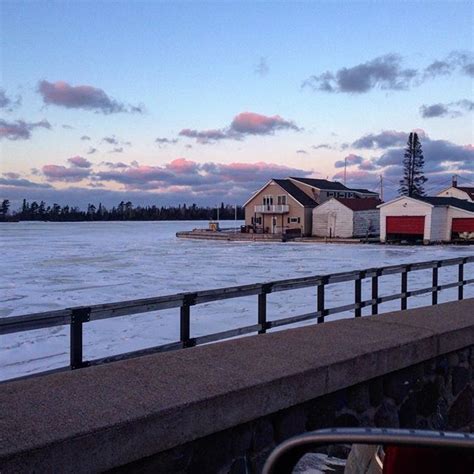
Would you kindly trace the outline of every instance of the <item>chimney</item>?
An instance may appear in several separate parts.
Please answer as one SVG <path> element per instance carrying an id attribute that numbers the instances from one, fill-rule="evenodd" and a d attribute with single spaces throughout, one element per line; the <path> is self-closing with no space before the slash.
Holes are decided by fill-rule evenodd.
<path id="1" fill-rule="evenodd" d="M 457 188 L 458 183 L 457 180 L 457 175 L 453 175 L 452 178 L 452 187 Z"/>

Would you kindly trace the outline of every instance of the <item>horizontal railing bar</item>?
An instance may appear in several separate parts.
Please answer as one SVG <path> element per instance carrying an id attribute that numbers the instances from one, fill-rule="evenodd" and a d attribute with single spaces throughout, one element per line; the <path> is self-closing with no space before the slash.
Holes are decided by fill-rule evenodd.
<path id="1" fill-rule="evenodd" d="M 315 319 L 320 316 L 320 311 L 313 312 L 304 314 L 298 316 L 294 316 L 283 318 L 276 320 L 268 321 L 267 328 L 272 328 L 279 327 L 285 325 L 301 322 L 308 320 Z"/>
<path id="2" fill-rule="evenodd" d="M 71 309 L 65 309 L 64 310 L 50 311 L 42 313 L 28 314 L 28 315 L 0 318 L 0 335 L 26 331 L 28 330 L 43 329 L 48 327 L 52 327 L 71 324 Z"/>
<path id="3" fill-rule="evenodd" d="M 192 304 L 199 304 L 227 299 L 260 294 L 264 287 L 266 293 L 276 292 L 327 284 L 339 283 L 357 279 L 360 275 L 360 270 L 344 272 L 328 275 L 319 275 L 264 283 L 260 283 L 208 290 L 175 294 L 143 299 L 101 304 L 90 306 L 90 320 L 97 320 L 181 307 L 186 299 L 192 294 L 193 300 Z M 67 309 L 5 318 L 0 318 L 0 334 L 6 334 L 69 324 L 71 320 L 72 308 Z M 409 272 L 437 267 L 443 267 L 474 262 L 474 256 L 469 256 L 435 261 L 415 263 L 407 265 L 404 264 L 364 270 L 364 278 L 402 273 L 409 268 Z M 382 297 L 379 302 L 383 303 L 401 298 L 403 294 L 397 294 L 390 297 Z M 465 280 L 465 284 L 471 284 L 473 280 Z M 325 314 L 334 314 L 327 311 Z M 439 289 L 445 289 L 442 285 Z"/>
<path id="4" fill-rule="evenodd" d="M 262 329 L 262 325 L 260 324 L 253 325 L 235 329 L 224 331 L 218 333 L 214 333 L 209 335 L 200 336 L 193 338 L 196 344 L 204 344 L 230 338 L 235 337 L 253 332 L 256 332 Z"/>
<path id="5" fill-rule="evenodd" d="M 84 363 L 88 366 L 92 366 L 99 365 L 105 363 L 119 361 L 125 359 L 140 357 L 157 353 L 170 351 L 183 348 L 181 341 L 167 344 L 153 347 L 129 352 L 87 361 Z"/>

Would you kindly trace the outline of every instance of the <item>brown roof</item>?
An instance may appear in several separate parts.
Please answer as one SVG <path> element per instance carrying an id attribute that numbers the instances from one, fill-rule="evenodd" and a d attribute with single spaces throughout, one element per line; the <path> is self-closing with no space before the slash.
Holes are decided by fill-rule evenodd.
<path id="1" fill-rule="evenodd" d="M 354 211 L 363 211 L 367 210 L 376 209 L 377 206 L 383 202 L 378 199 L 372 198 L 360 199 L 362 198 L 334 198 L 342 204 Z"/>
<path id="2" fill-rule="evenodd" d="M 458 190 L 459 188 L 462 192 L 463 191 L 469 195 L 470 199 L 474 200 L 474 187 L 459 187 L 458 185 Z"/>

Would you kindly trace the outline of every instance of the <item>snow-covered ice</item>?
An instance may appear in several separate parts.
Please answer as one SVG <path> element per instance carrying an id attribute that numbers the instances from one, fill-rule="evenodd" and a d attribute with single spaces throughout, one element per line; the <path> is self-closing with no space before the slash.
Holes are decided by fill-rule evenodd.
<path id="1" fill-rule="evenodd" d="M 27 222 L 0 225 L 1 260 L 0 289 L 0 318 L 68 307 L 117 301 L 258 282 L 413 262 L 473 255 L 474 247 L 456 246 L 404 247 L 397 246 L 287 243 L 248 243 L 177 239 L 174 234 L 178 231 L 207 226 L 207 222 L 131 222 L 53 223 Z M 175 309 L 92 322 L 85 325 L 85 359 L 91 359 L 176 341 L 179 334 L 179 310 Z M 69 360 L 69 328 L 65 326 L 0 336 L 0 380 L 67 365 Z M 196 306 L 191 311 L 192 336 L 200 335 L 257 323 L 257 297 L 245 297 Z M 277 293 L 268 295 L 268 318 L 273 319 L 305 313 L 316 309 L 316 292 L 314 288 Z M 330 285 L 327 291 L 328 307 L 353 302 L 353 289 L 350 283 Z M 387 294 L 400 291 L 400 275 L 381 277 L 380 294 Z M 419 271 L 409 275 L 410 289 L 430 286 L 431 271 Z M 457 268 L 440 268 L 440 283 L 455 281 Z M 430 295 L 410 298 L 409 308 L 429 304 Z M 456 288 L 440 293 L 440 302 L 456 298 Z M 379 306 L 382 311 L 399 308 L 399 301 Z M 370 298 L 370 284 L 363 284 L 364 298 Z M 466 276 L 472 278 L 474 263 L 466 267 Z M 466 297 L 474 296 L 474 287 L 465 289 Z M 331 318 L 350 317 L 351 312 Z M 232 226 L 233 222 L 223 222 L 222 226 Z"/>

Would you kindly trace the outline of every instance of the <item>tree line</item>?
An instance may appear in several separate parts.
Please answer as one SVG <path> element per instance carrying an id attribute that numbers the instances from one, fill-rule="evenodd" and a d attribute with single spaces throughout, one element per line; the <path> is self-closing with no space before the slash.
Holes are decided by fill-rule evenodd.
<path id="1" fill-rule="evenodd" d="M 176 206 L 135 206 L 129 201 L 123 201 L 109 209 L 99 202 L 99 206 L 89 203 L 86 210 L 82 210 L 78 207 L 66 205 L 62 206 L 56 203 L 51 206 L 42 201 L 34 201 L 30 202 L 24 199 L 21 208 L 16 211 L 10 212 L 10 201 L 6 198 L 0 205 L 0 221 L 19 221 L 24 220 L 66 222 L 89 221 L 110 221 L 127 220 L 146 221 L 169 220 L 206 220 L 210 219 L 231 220 L 235 219 L 235 206 L 221 204 L 218 208 L 204 207 L 193 204 L 189 206 L 185 204 Z M 241 206 L 237 206 L 237 219 L 244 219 L 244 211 Z"/>

